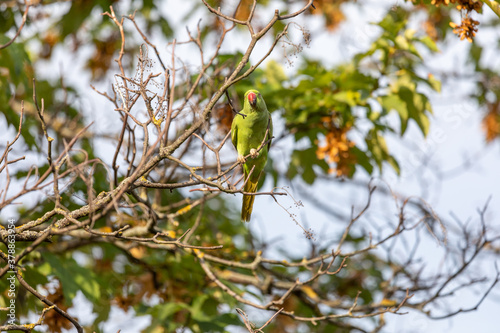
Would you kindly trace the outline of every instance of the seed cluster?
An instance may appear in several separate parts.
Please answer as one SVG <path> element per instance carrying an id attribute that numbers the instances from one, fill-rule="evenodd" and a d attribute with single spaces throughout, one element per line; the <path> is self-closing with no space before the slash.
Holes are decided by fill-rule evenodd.
<path id="1" fill-rule="evenodd" d="M 458 10 L 462 11 L 462 16 L 461 23 L 459 24 L 450 21 L 450 25 L 453 29 L 453 32 L 459 36 L 461 40 L 467 39 L 467 41 L 472 42 L 475 36 L 477 31 L 477 26 L 481 23 L 471 18 L 470 14 L 473 11 L 479 12 L 482 7 L 482 2 L 474 0 L 432 0 L 431 4 L 436 6 L 454 4 Z"/>

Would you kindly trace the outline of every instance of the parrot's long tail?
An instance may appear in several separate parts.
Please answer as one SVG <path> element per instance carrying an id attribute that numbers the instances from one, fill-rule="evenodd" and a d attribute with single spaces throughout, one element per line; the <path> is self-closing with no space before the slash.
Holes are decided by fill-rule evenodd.
<path id="1" fill-rule="evenodd" d="M 241 220 L 244 222 L 249 222 L 251 217 L 252 210 L 255 197 L 254 195 L 243 195 L 243 200 L 241 214 Z M 255 179 L 251 179 L 255 177 L 250 177 L 244 187 L 244 191 L 247 192 L 254 193 L 257 191 L 257 187 L 260 176 Z"/>

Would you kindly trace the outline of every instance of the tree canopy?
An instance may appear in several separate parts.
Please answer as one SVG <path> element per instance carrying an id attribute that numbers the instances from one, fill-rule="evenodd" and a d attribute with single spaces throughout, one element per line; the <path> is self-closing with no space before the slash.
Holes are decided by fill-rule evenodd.
<path id="1" fill-rule="evenodd" d="M 500 136 L 500 74 L 490 55 L 498 51 L 498 39 L 481 45 L 476 34 L 491 34 L 499 28 L 500 6 L 497 1 L 420 0 L 378 4 L 381 18 L 363 25 L 364 36 L 346 35 L 335 54 L 326 54 L 332 45 L 313 45 L 317 37 L 333 41 L 353 13 L 362 13 L 366 1 L 318 1 L 192 0 L 183 2 L 144 0 L 6 1 L 0 2 L 0 106 L 1 114 L 0 167 L 0 256 L 0 312 L 15 313 L 15 320 L 0 322 L 2 331 L 97 332 L 115 329 L 151 332 L 380 332 L 395 315 L 415 310 L 432 319 L 447 318 L 476 310 L 493 291 L 500 278 L 497 262 L 500 245 L 500 233 L 488 214 L 490 201 L 484 202 L 472 223 L 440 214 L 424 196 L 398 194 L 384 178 L 387 173 L 403 177 L 409 168 L 426 163 L 423 156 L 404 161 L 391 147 L 390 141 L 404 144 L 410 133 L 422 143 L 438 139 L 429 138 L 435 114 L 434 97 L 444 91 L 459 91 L 482 118 L 484 145 L 498 144 Z M 274 137 L 257 199 L 279 208 L 288 228 L 281 231 L 286 243 L 263 238 L 238 217 L 244 181 L 230 138 L 231 121 L 241 108 L 245 91 L 259 89 L 275 122 Z M 435 67 L 436 57 L 459 44 L 464 50 L 462 68 Z M 356 200 L 336 209 L 329 188 L 355 188 Z M 451 296 L 472 288 L 479 290 L 477 299 L 459 308 L 447 303 Z M 112 311 L 120 309 L 137 319 L 132 326 L 113 321 Z M 306 200 L 318 213 L 311 220 L 297 213 Z M 300 249 L 290 233 L 300 230 L 308 246 Z M 260 210 L 257 217 L 265 226 L 274 224 L 272 215 Z M 437 246 L 442 261 L 435 266 L 428 245 Z M 461 117 L 460 110 L 450 110 L 450 122 Z M 91 304 L 91 316 L 82 316 L 84 304 Z M 459 88 L 459 80 L 467 81 L 467 88 Z M 327 221 L 320 230 L 319 218 Z"/>

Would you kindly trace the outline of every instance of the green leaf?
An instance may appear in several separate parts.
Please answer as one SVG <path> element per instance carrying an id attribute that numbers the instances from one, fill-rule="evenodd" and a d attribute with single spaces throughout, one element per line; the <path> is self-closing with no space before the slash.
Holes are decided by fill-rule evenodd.
<path id="1" fill-rule="evenodd" d="M 85 20 L 89 17 L 92 10 L 96 4 L 92 1 L 73 1 L 69 10 L 63 17 L 59 23 L 61 30 L 62 37 L 66 37 L 67 35 L 76 33 Z"/>
<path id="2" fill-rule="evenodd" d="M 435 90 L 437 92 L 441 92 L 441 81 L 435 78 L 434 75 L 430 74 L 429 73 L 427 80 L 427 82 L 431 88 Z"/>
<path id="3" fill-rule="evenodd" d="M 406 25 L 408 14 L 401 6 L 397 6 L 394 10 L 390 10 L 384 18 L 378 25 L 391 35 L 395 37 L 399 32 Z"/>
<path id="4" fill-rule="evenodd" d="M 378 166 L 380 171 L 382 171 L 382 164 L 386 161 L 395 168 L 396 171 L 399 172 L 399 166 L 395 160 L 391 161 L 390 160 L 391 157 L 384 137 L 379 134 L 376 129 L 372 129 L 366 137 L 365 140 L 368 150 L 372 156 Z"/>
<path id="5" fill-rule="evenodd" d="M 359 148 L 355 146 L 351 148 L 351 149 L 353 153 L 356 157 L 357 164 L 359 164 L 367 173 L 371 175 L 373 172 L 373 166 L 370 162 L 370 159 L 365 152 L 359 149 Z"/>
<path id="6" fill-rule="evenodd" d="M 400 175 L 400 171 L 401 172 L 399 164 L 395 158 L 391 155 L 390 155 L 388 156 L 387 157 L 387 162 L 391 165 L 398 175 Z"/>
<path id="7" fill-rule="evenodd" d="M 14 30 L 16 26 L 15 17 L 12 8 L 6 7 L 8 8 L 3 8 L 0 12 L 0 31 L 1 33 L 5 33 L 9 31 L 10 30 Z M 8 39 L 5 37 L 6 38 L 1 41 L 0 40 L 0 44 L 5 44 Z M 0 39 L 4 38 L 4 36 L 0 36 Z"/>
<path id="8" fill-rule="evenodd" d="M 170 303 L 165 303 L 154 307 L 153 310 L 155 310 L 151 313 L 154 314 L 156 318 L 162 321 L 166 320 L 168 318 L 179 311 L 188 307 L 183 303 L 169 302 Z"/>
<path id="9" fill-rule="evenodd" d="M 472 43 L 470 46 L 470 52 L 469 50 L 470 58 L 468 58 L 468 61 L 472 62 L 475 66 L 475 70 L 477 71 L 481 69 L 480 61 L 483 49 L 483 48 L 476 43 Z"/>
<path id="10" fill-rule="evenodd" d="M 427 136 L 429 129 L 430 122 L 428 118 L 425 113 L 427 111 L 432 111 L 429 103 L 427 97 L 414 91 L 414 86 L 401 86 L 398 95 L 406 104 L 408 111 L 409 117 L 416 121 L 424 136 Z"/>
<path id="11" fill-rule="evenodd" d="M 70 304 L 78 291 L 81 291 L 90 302 L 98 302 L 100 299 L 100 290 L 95 273 L 89 268 L 85 268 L 81 266 L 72 258 L 66 258 L 63 256 L 57 256 L 48 252 L 43 252 L 42 257 L 51 265 L 51 274 L 55 275 L 59 280 L 62 286 L 64 295 L 67 303 Z"/>
<path id="12" fill-rule="evenodd" d="M 209 296 L 206 294 L 202 294 L 194 299 L 191 308 L 190 306 L 190 311 L 193 319 L 197 321 L 205 321 L 209 319 L 209 318 L 204 312 L 202 308 L 203 305 L 208 298 Z"/>
<path id="13" fill-rule="evenodd" d="M 398 35 L 395 39 L 395 43 L 397 47 L 403 50 L 409 50 L 410 46 L 409 42 L 408 41 L 404 36 L 400 35 Z"/>
<path id="14" fill-rule="evenodd" d="M 354 91 L 343 91 L 338 93 L 337 93 L 332 96 L 335 101 L 345 103 L 352 107 L 356 106 L 359 102 L 360 96 L 360 92 Z"/>
<path id="15" fill-rule="evenodd" d="M 400 123 L 401 135 L 403 135 L 407 128 L 409 118 L 409 114 L 408 110 L 407 105 L 398 95 L 389 95 L 387 96 L 383 96 L 379 97 L 379 101 L 382 107 L 388 112 L 395 109 L 398 113 L 400 118 Z"/>
<path id="16" fill-rule="evenodd" d="M 171 36 L 175 33 L 174 32 L 170 26 L 170 25 L 167 20 L 166 21 L 163 17 L 158 23 L 160 24 L 161 31 L 165 37 L 173 37 Z"/>
<path id="17" fill-rule="evenodd" d="M 416 40 L 421 43 L 427 47 L 430 50 L 434 52 L 438 52 L 439 50 L 436 44 L 428 35 L 421 37 L 420 38 Z"/>
<path id="18" fill-rule="evenodd" d="M 313 184 L 316 178 L 316 175 L 312 167 L 309 167 L 305 168 L 302 174 L 302 177 L 304 181 L 308 184 Z"/>
<path id="19" fill-rule="evenodd" d="M 427 115 L 426 116 L 426 111 L 432 112 L 430 103 L 425 95 L 421 94 L 415 94 L 414 96 L 415 114 L 412 113 L 411 116 L 414 119 L 421 130 L 425 137 L 428 135 L 430 125 L 430 121 Z"/>
<path id="20" fill-rule="evenodd" d="M 29 265 L 25 266 L 24 278 L 27 283 L 31 286 L 33 286 L 36 290 L 36 286 L 46 284 L 48 281 L 47 277 L 39 267 L 33 267 Z"/>
<path id="21" fill-rule="evenodd" d="M 292 153 L 291 166 L 297 171 L 301 172 L 302 179 L 308 184 L 312 184 L 316 178 L 316 174 L 313 168 L 314 165 L 318 165 L 324 170 L 326 164 L 326 168 L 328 171 L 328 166 L 325 161 L 319 160 L 316 155 L 316 147 L 311 147 L 304 150 L 296 150 Z"/>
<path id="22" fill-rule="evenodd" d="M 271 59 L 267 64 L 264 72 L 264 76 L 266 80 L 266 86 L 272 89 L 279 90 L 282 86 L 283 81 L 287 80 L 287 77 L 282 66 L 277 62 Z"/>

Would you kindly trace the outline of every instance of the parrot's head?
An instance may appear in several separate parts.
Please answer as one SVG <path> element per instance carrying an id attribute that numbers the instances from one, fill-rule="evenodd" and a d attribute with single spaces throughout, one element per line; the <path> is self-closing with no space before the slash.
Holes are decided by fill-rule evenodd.
<path id="1" fill-rule="evenodd" d="M 253 91 L 249 91 L 247 95 L 247 98 L 251 106 L 255 107 L 257 102 L 257 96 L 255 92 Z"/>
<path id="2" fill-rule="evenodd" d="M 262 110 L 267 109 L 267 108 L 263 99 L 259 91 L 255 90 L 250 90 L 245 93 L 245 104 L 248 103 L 252 108 L 253 109 Z"/>

